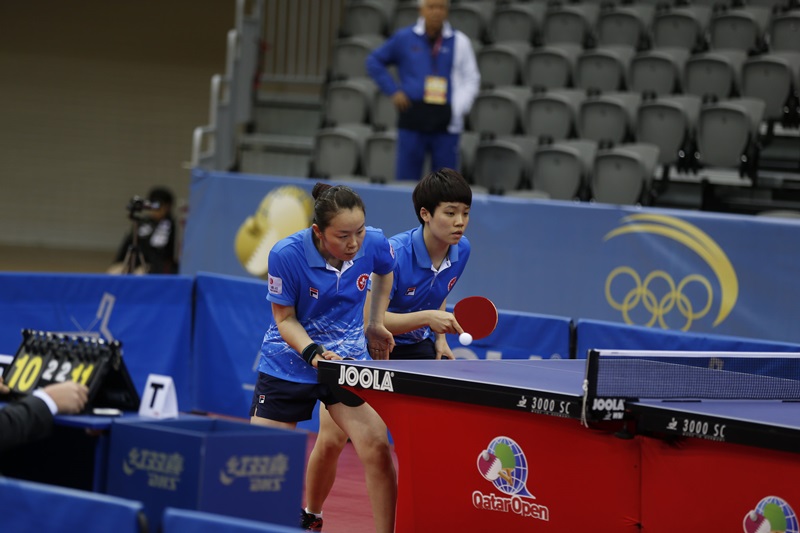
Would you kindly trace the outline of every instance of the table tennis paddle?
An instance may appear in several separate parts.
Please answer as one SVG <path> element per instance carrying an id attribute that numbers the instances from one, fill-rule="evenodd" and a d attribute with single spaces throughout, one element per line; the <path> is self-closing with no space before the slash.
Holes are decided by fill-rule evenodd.
<path id="1" fill-rule="evenodd" d="M 470 334 L 473 340 L 485 338 L 493 332 L 497 325 L 498 319 L 498 312 L 493 302 L 486 297 L 478 296 L 470 296 L 460 300 L 455 304 L 453 312 L 457 320 L 465 332 Z"/>

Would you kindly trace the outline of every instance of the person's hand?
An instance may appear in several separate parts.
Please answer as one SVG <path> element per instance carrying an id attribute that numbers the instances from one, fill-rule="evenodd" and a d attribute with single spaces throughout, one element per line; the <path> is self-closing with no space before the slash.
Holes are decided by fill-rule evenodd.
<path id="1" fill-rule="evenodd" d="M 329 350 L 325 350 L 322 354 L 318 354 L 312 359 L 311 363 L 314 368 L 318 368 L 318 363 L 320 359 L 329 360 L 342 360 L 343 358 L 334 352 Z"/>
<path id="2" fill-rule="evenodd" d="M 0 376 L 0 394 L 4 395 L 10 393 L 10 389 L 9 388 L 4 382 L 2 376 Z"/>
<path id="3" fill-rule="evenodd" d="M 43 390 L 52 398 L 56 405 L 59 414 L 75 414 L 81 412 L 85 406 L 88 400 L 88 388 L 81 384 L 71 381 L 64 382 L 46 386 Z"/>
<path id="4" fill-rule="evenodd" d="M 403 91 L 399 90 L 392 95 L 392 101 L 395 106 L 399 111 L 403 112 L 409 109 L 411 105 L 411 102 L 407 96 Z"/>
<path id="5" fill-rule="evenodd" d="M 455 358 L 453 353 L 444 336 L 441 336 L 436 338 L 435 345 L 436 360 L 447 359 L 454 360 Z"/>
<path id="6" fill-rule="evenodd" d="M 446 333 L 455 334 L 459 334 L 463 333 L 463 329 L 458 322 L 453 314 L 449 312 L 440 310 L 431 310 L 428 322 L 429 327 L 436 333 L 442 334 Z"/>
<path id="7" fill-rule="evenodd" d="M 395 346 L 394 337 L 384 325 L 369 324 L 366 329 L 366 336 L 368 345 L 369 355 L 376 360 L 384 360 L 389 358 L 389 355 Z"/>

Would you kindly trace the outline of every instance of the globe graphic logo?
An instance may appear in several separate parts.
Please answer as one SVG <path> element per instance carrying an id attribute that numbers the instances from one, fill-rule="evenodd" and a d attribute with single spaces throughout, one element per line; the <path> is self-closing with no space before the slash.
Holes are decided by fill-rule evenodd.
<path id="1" fill-rule="evenodd" d="M 534 498 L 528 491 L 526 487 L 528 472 L 527 460 L 521 448 L 513 439 L 503 436 L 498 436 L 491 441 L 485 450 L 478 455 L 477 462 L 478 469 L 482 476 L 493 483 L 496 488 L 508 495 L 519 495 Z"/>
<path id="2" fill-rule="evenodd" d="M 760 501 L 753 510 L 746 514 L 743 521 L 743 530 L 747 533 L 775 532 L 786 533 L 800 533 L 797 516 L 793 510 L 786 501 L 779 497 L 775 496 L 767 496 Z"/>

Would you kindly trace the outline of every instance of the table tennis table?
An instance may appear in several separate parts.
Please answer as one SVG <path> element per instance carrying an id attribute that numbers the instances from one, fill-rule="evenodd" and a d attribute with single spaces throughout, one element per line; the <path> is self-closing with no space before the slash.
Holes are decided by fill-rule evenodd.
<path id="1" fill-rule="evenodd" d="M 625 401 L 624 416 L 585 424 L 584 386 L 587 364 L 585 360 L 504 360 L 392 361 L 320 362 L 319 381 L 342 386 L 364 398 L 384 418 L 393 438 L 399 463 L 397 532 L 447 531 L 741 531 L 744 517 L 772 496 L 785 506 L 789 526 L 796 525 L 793 510 L 800 507 L 800 402 L 727 400 L 669 401 L 646 399 Z"/>

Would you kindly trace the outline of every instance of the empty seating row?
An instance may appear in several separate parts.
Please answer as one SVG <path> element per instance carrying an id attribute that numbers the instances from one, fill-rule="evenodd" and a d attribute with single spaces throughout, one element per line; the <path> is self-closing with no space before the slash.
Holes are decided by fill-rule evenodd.
<path id="1" fill-rule="evenodd" d="M 797 21 L 800 11 L 792 9 L 792 0 L 766 0 L 750 1 L 744 6 L 732 1 L 711 0 L 671 5 L 656 1 L 633 2 L 500 2 L 476 0 L 451 4 L 449 18 L 452 25 L 480 44 L 520 41 L 536 44 L 571 43 L 583 46 L 602 45 L 625 45 L 642 48 L 652 45 L 688 48 L 703 47 L 750 50 L 768 45 L 774 49 L 800 51 L 797 36 Z M 412 24 L 418 16 L 417 2 L 396 2 L 389 0 L 359 0 L 350 2 L 345 9 L 341 32 L 343 36 L 369 35 L 386 37 L 399 28 Z"/>

